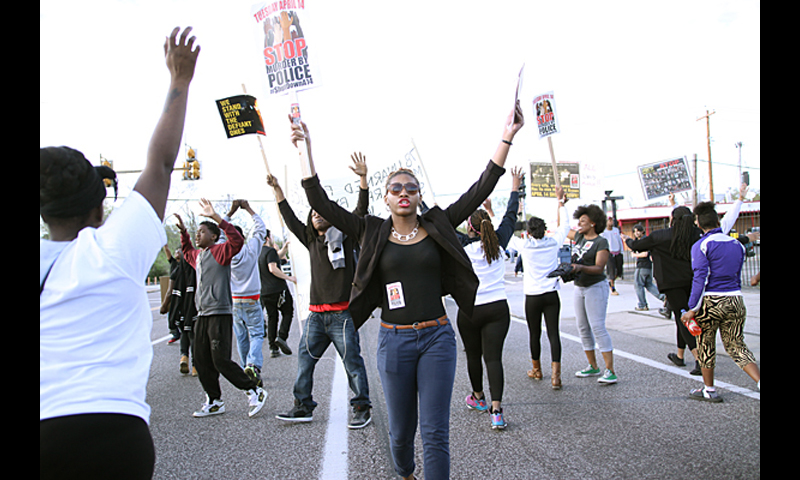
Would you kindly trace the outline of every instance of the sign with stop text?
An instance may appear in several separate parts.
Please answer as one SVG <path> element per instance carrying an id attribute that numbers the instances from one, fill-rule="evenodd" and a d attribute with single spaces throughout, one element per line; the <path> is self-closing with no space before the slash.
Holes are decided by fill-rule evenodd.
<path id="1" fill-rule="evenodd" d="M 320 86 L 319 62 L 314 55 L 314 45 L 308 38 L 304 29 L 308 27 L 308 0 L 280 0 L 257 3 L 251 7 L 251 20 L 254 25 L 256 42 L 261 59 L 261 64 L 266 74 L 266 89 L 269 95 L 281 95 Z"/>
<path id="2" fill-rule="evenodd" d="M 560 132 L 556 111 L 553 91 L 534 97 L 533 104 L 534 110 L 536 117 L 538 130 L 540 139 L 544 138 L 553 134 Z"/>

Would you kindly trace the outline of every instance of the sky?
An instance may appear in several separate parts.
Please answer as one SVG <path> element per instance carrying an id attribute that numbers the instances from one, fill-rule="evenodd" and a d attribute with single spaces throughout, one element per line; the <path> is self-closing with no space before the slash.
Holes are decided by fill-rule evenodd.
<path id="1" fill-rule="evenodd" d="M 321 178 L 349 176 L 350 154 L 358 150 L 374 163 L 397 159 L 414 141 L 440 206 L 451 203 L 476 180 L 497 147 L 506 117 L 512 109 L 518 71 L 526 65 L 520 99 L 527 122 L 512 145 L 506 167 L 551 161 L 547 140 L 539 140 L 532 102 L 534 96 L 553 90 L 561 132 L 552 137 L 554 155 L 559 162 L 578 162 L 598 172 L 599 186 L 584 191 L 576 204 L 599 203 L 605 189 L 625 198 L 617 208 L 646 206 L 636 166 L 697 154 L 699 191 L 708 194 L 707 122 L 698 119 L 709 110 L 714 188 L 716 195 L 738 186 L 738 161 L 750 174 L 752 191 L 760 190 L 760 3 L 753 1 L 507 1 L 501 2 L 408 0 L 401 2 L 306 0 L 305 32 L 320 63 L 321 86 L 298 93 L 303 119 L 310 129 L 316 165 Z M 288 133 L 289 96 L 269 96 L 250 11 L 254 0 L 94 0 L 67 2 L 40 0 L 40 146 L 68 145 L 81 151 L 97 165 L 101 156 L 113 160 L 116 171 L 140 170 L 145 162 L 148 143 L 163 106 L 169 81 L 163 54 L 164 39 L 175 26 L 191 26 L 201 50 L 191 88 L 183 143 L 194 147 L 203 166 L 203 180 L 188 182 L 174 174 L 167 213 L 198 208 L 196 199 L 246 198 L 261 206 L 273 198 L 256 136 L 228 139 L 214 101 L 246 91 L 258 98 L 267 133 L 261 140 L 273 175 L 300 169 Z M 129 194 L 139 174 L 120 174 L 120 196 Z M 553 200 L 529 200 L 528 213 L 555 209 Z M 511 181 L 507 174 L 492 196 L 507 196 Z"/>

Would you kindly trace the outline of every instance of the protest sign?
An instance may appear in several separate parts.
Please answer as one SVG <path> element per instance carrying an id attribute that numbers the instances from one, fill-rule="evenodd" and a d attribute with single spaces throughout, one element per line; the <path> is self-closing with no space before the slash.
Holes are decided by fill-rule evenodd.
<path id="1" fill-rule="evenodd" d="M 322 81 L 319 72 L 319 61 L 314 58 L 314 46 L 303 30 L 308 27 L 308 10 L 306 5 L 310 0 L 281 0 L 257 3 L 251 6 L 251 19 L 254 25 L 254 33 L 261 58 L 261 63 L 266 73 L 266 89 L 269 95 L 282 95 L 319 86 Z"/>
<path id="2" fill-rule="evenodd" d="M 643 191 L 645 201 L 647 201 L 674 193 L 692 190 L 693 185 L 687 161 L 685 157 L 681 157 L 644 165 L 637 167 L 639 176 Z"/>
<path id="3" fill-rule="evenodd" d="M 558 184 L 562 187 L 567 198 L 580 198 L 580 165 L 577 163 L 557 163 L 555 169 L 558 173 L 558 178 L 554 178 L 554 169 L 552 163 L 546 163 L 530 162 L 530 196 L 535 197 L 556 198 L 555 188 Z"/>
<path id="4" fill-rule="evenodd" d="M 534 109 L 537 121 L 537 125 L 539 133 L 539 138 L 541 139 L 560 132 L 560 129 L 556 112 L 553 92 L 551 91 L 535 97 L 533 101 Z"/>
<path id="5" fill-rule="evenodd" d="M 255 134 L 266 135 L 264 130 L 263 121 L 258 107 L 256 98 L 249 95 L 238 95 L 215 101 L 217 105 L 223 124 L 225 125 L 227 138 L 231 138 L 249 134 Z"/>

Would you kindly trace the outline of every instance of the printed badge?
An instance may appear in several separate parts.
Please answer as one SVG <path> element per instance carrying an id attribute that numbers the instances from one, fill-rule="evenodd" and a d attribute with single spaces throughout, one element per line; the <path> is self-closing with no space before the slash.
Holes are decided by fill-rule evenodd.
<path id="1" fill-rule="evenodd" d="M 388 302 L 389 309 L 392 310 L 405 307 L 404 295 L 401 282 L 395 282 L 386 285 Z"/>

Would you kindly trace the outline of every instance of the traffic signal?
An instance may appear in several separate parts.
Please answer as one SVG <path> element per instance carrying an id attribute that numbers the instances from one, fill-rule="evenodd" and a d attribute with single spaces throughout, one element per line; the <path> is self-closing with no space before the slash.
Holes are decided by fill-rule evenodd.
<path id="1" fill-rule="evenodd" d="M 110 167 L 113 171 L 113 161 L 106 159 L 101 155 L 100 158 L 100 162 L 102 166 Z M 110 179 L 105 178 L 107 179 L 103 179 L 104 184 L 106 187 L 110 187 L 113 185 L 113 181 Z"/>
<path id="2" fill-rule="evenodd" d="M 196 156 L 196 152 L 193 148 L 189 147 L 186 155 L 187 157 L 185 161 L 183 166 L 184 170 L 183 177 L 184 180 L 199 180 L 201 176 L 200 163 Z"/>

